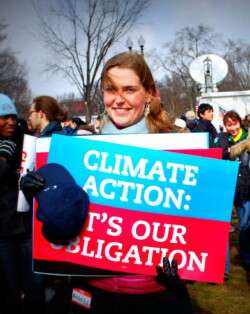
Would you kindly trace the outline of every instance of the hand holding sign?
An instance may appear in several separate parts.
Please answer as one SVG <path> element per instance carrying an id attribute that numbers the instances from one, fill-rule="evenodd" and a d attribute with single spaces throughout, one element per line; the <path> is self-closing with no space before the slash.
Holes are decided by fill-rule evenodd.
<path id="1" fill-rule="evenodd" d="M 20 188 L 23 192 L 28 201 L 31 201 L 35 194 L 41 190 L 42 190 L 45 184 L 45 182 L 44 178 L 39 175 L 35 172 L 29 172 L 21 178 L 20 183 Z"/>
<path id="2" fill-rule="evenodd" d="M 182 298 L 182 301 L 186 299 L 187 300 L 189 299 L 188 294 L 187 287 L 186 289 L 185 281 L 181 280 L 181 279 L 178 273 L 178 268 L 177 261 L 178 260 L 174 259 L 170 262 L 170 261 L 166 255 L 163 259 L 163 266 L 158 265 L 156 268 L 157 272 L 158 276 L 157 274 L 156 280 L 160 283 L 166 286 L 168 290 L 168 294 L 172 293 L 179 298 Z"/>

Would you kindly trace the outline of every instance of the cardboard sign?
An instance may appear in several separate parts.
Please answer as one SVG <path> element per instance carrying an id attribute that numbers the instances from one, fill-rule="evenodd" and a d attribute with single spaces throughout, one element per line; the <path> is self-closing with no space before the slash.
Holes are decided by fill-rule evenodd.
<path id="1" fill-rule="evenodd" d="M 35 220 L 34 229 L 34 260 L 65 262 L 99 269 L 103 268 L 111 271 L 148 274 L 155 275 L 155 266 L 161 263 L 163 257 L 167 254 L 170 259 L 177 258 L 179 267 L 179 272 L 182 278 L 210 282 L 222 282 L 223 278 L 234 191 L 238 167 L 237 163 L 174 153 L 91 140 L 87 137 L 81 138 L 53 135 L 49 155 L 49 162 L 55 162 L 63 165 L 69 170 L 79 184 L 89 195 L 91 203 L 87 220 L 81 234 L 67 246 L 59 246 L 47 242 L 42 235 L 40 223 Z"/>
<path id="2" fill-rule="evenodd" d="M 21 168 L 20 175 L 22 176 L 26 174 L 28 170 L 30 171 L 34 170 L 36 162 L 36 142 L 37 138 L 36 137 L 25 134 L 24 136 L 22 153 Z M 20 189 L 18 195 L 17 207 L 17 211 L 20 212 L 26 212 L 30 210 L 30 207 L 22 191 Z"/>

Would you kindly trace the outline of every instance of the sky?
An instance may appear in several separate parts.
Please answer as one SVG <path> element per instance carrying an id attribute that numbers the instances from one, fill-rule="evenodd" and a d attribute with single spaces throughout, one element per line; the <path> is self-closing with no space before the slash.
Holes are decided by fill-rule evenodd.
<path id="1" fill-rule="evenodd" d="M 188 26 L 196 26 L 201 23 L 213 27 L 214 31 L 223 35 L 225 38 L 249 40 L 250 20 L 249 16 L 250 8 L 250 0 L 157 0 L 153 0 L 151 6 L 144 13 L 139 21 L 139 25 L 129 33 L 132 38 L 136 47 L 139 35 L 143 35 L 145 42 L 145 52 L 155 49 L 160 53 L 165 42 L 173 40 L 176 31 Z M 28 81 L 33 97 L 44 94 L 54 96 L 58 96 L 77 91 L 67 80 L 62 77 L 44 73 L 44 65 L 49 56 L 48 52 L 39 38 L 39 31 L 38 20 L 31 4 L 31 0 L 0 0 L 0 21 L 8 24 L 7 34 L 8 38 L 6 45 L 15 53 L 18 60 L 26 65 Z M 126 41 L 127 37 L 125 35 L 124 42 L 121 40 L 118 46 L 121 51 L 126 50 Z M 44 5 L 49 5 L 50 0 L 43 0 Z M 153 73 L 155 77 L 161 73 Z"/>

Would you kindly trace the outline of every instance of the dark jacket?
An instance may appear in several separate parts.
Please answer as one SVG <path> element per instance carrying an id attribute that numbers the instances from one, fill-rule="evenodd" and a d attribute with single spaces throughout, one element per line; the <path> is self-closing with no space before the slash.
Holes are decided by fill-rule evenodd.
<path id="1" fill-rule="evenodd" d="M 31 236 L 32 224 L 32 215 L 31 211 L 24 213 L 17 212 L 18 183 L 21 157 L 23 134 L 20 133 L 20 129 L 17 129 L 16 134 L 11 140 L 17 144 L 14 154 L 10 159 L 6 161 L 1 159 L 0 162 L 0 238 L 5 238 L 15 236 L 21 236 L 19 237 L 27 236 Z M 4 140 L 4 138 L 0 138 L 0 140 Z"/>
<path id="2" fill-rule="evenodd" d="M 186 124 L 188 129 L 192 132 L 193 132 L 193 131 L 197 126 L 199 120 L 198 119 L 194 119 L 190 120 L 191 119 L 186 119 Z"/>
<path id="3" fill-rule="evenodd" d="M 217 130 L 211 122 L 211 121 L 203 119 L 199 119 L 196 126 L 192 129 L 192 132 L 208 132 L 209 134 L 209 147 L 212 147 L 213 145 L 213 143 L 218 134 Z"/>
<path id="4" fill-rule="evenodd" d="M 238 141 L 234 141 L 232 137 L 229 133 L 223 132 L 219 133 L 215 139 L 214 140 L 213 147 L 215 147 L 222 148 L 223 152 L 223 159 L 230 159 L 229 148 L 230 148 L 234 145 L 239 143 L 246 139 L 248 135 L 248 131 L 246 128 L 242 128 L 242 134 Z"/>
<path id="5" fill-rule="evenodd" d="M 57 133 L 62 131 L 62 127 L 60 123 L 61 122 L 55 121 L 51 121 L 41 132 L 38 137 L 48 137 L 52 136 L 53 133 Z"/>

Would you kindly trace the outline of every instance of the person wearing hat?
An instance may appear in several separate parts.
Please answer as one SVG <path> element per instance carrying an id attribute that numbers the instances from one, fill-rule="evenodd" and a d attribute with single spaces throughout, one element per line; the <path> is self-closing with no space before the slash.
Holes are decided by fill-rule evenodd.
<path id="1" fill-rule="evenodd" d="M 175 127 L 177 128 L 178 132 L 188 132 L 187 125 L 186 121 L 184 119 L 180 118 L 176 118 L 174 122 Z"/>
<path id="2" fill-rule="evenodd" d="M 18 183 L 20 166 L 23 134 L 17 122 L 17 113 L 16 108 L 12 100 L 6 95 L 0 93 L 0 210 L 0 269 L 2 290 L 1 313 L 19 313 L 23 310 L 27 313 L 37 312 L 42 313 L 44 302 L 44 296 L 42 280 L 40 276 L 32 272 L 32 215 L 31 211 L 25 213 L 17 212 Z"/>
<path id="3" fill-rule="evenodd" d="M 194 111 L 192 110 L 188 110 L 185 114 L 184 116 L 186 121 L 187 127 L 191 132 L 192 132 L 195 127 L 197 126 L 198 120 L 196 117 L 196 115 Z"/>

